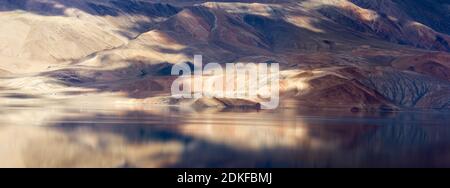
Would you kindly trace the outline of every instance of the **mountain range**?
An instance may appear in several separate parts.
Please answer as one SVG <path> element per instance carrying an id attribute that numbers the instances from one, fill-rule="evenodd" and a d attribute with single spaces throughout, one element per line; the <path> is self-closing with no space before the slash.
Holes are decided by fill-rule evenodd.
<path id="1" fill-rule="evenodd" d="M 231 101 L 217 98 L 207 100 L 181 101 L 170 98 L 170 84 L 174 77 L 169 75 L 172 64 L 183 62 L 192 62 L 195 54 L 202 55 L 205 62 L 279 63 L 281 70 L 280 92 L 283 106 L 298 108 L 335 108 L 362 111 L 424 109 L 450 110 L 450 0 L 239 0 L 206 1 L 146 0 L 1 0 L 0 5 L 0 79 L 1 96 L 8 98 L 12 92 L 30 95 L 22 98 L 56 99 L 71 99 L 86 95 L 119 94 L 125 99 L 138 103 L 179 105 L 185 103 L 197 106 L 221 106 L 230 107 L 243 105 L 241 100 Z"/>

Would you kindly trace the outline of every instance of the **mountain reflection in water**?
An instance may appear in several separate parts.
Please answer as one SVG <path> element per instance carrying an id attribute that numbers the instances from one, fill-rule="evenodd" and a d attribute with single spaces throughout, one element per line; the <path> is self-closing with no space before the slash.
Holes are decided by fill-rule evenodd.
<path id="1" fill-rule="evenodd" d="M 216 110 L 196 111 L 171 108 L 155 107 L 151 109 L 110 110 L 94 109 L 20 107 L 1 108 L 0 115 L 0 167 L 7 167 L 450 167 L 450 115 L 443 113 L 408 112 L 385 114 L 355 114 L 332 111 L 317 111 L 301 112 L 290 109 L 274 111 L 222 111 Z"/>

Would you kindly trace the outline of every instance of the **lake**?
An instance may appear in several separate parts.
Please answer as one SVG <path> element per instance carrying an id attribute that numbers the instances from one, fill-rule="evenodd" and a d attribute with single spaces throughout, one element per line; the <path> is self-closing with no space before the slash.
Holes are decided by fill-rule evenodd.
<path id="1" fill-rule="evenodd" d="M 274 111 L 205 109 L 201 110 L 186 109 L 175 107 L 151 106 L 144 108 L 112 109 L 68 107 L 61 106 L 55 107 L 4 106 L 0 111 L 0 167 L 121 167 L 125 168 L 142 167 L 330 167 L 450 167 L 450 114 L 439 112 L 352 113 L 344 111 L 327 111 L 287 109 L 281 109 Z"/>

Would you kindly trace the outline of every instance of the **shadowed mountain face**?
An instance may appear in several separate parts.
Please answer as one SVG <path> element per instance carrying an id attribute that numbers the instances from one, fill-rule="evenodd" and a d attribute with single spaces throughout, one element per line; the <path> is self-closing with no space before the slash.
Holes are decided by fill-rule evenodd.
<path id="1" fill-rule="evenodd" d="M 281 91 L 283 100 L 295 100 L 300 107 L 341 108 L 357 110 L 428 109 L 450 110 L 450 24 L 450 2 L 445 0 L 368 0 L 236 1 L 188 1 L 116 0 L 2 0 L 0 6 L 0 76 L 8 75 L 7 86 L 25 92 L 24 88 L 31 88 L 34 94 L 46 97 L 49 93 L 65 95 L 69 89 L 90 89 L 98 93 L 125 93 L 127 98 L 139 100 L 152 100 L 157 96 L 167 97 L 170 93 L 170 81 L 167 77 L 172 64 L 180 62 L 192 62 L 194 53 L 203 55 L 204 63 L 211 62 L 228 63 L 233 62 L 280 63 L 282 70 Z M 27 79 L 40 82 L 30 85 Z M 161 100 L 164 104 L 172 100 Z"/>
<path id="2" fill-rule="evenodd" d="M 352 0 L 352 2 L 361 7 L 369 9 L 388 15 L 393 15 L 398 18 L 404 19 L 408 19 L 416 21 L 428 26 L 441 33 L 450 34 L 450 24 L 448 21 L 450 18 L 449 9 L 450 5 L 450 1 L 446 0 L 420 0 L 416 1 L 400 0 L 374 1 L 368 0 Z"/>
<path id="3" fill-rule="evenodd" d="M 0 3 L 0 10 L 4 11 L 19 10 L 30 12 L 43 15 L 65 15 L 67 9 L 74 8 L 93 15 L 110 16 L 118 16 L 122 14 L 142 15 L 149 16 L 170 16 L 176 13 L 179 9 L 168 4 L 156 3 L 152 3 L 148 1 L 131 1 L 109 0 L 92 1 L 92 0 L 77 1 L 57 0 L 6 0 L 1 2 Z"/>

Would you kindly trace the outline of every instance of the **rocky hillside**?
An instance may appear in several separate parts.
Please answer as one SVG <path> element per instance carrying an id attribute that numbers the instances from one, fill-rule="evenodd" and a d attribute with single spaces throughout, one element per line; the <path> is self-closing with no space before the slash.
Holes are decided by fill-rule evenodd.
<path id="1" fill-rule="evenodd" d="M 297 101 L 297 107 L 342 108 L 354 111 L 368 110 L 419 109 L 450 109 L 450 29 L 449 24 L 450 2 L 445 0 L 332 0 L 272 1 L 268 0 L 214 1 L 181 1 L 121 0 L 81 0 L 77 1 L 61 0 L 5 0 L 0 3 L 0 18 L 2 22 L 0 32 L 0 69 L 16 74 L 16 79 L 24 75 L 54 80 L 65 87 L 94 89 L 98 92 L 124 92 L 129 98 L 148 100 L 169 94 L 170 84 L 167 77 L 172 64 L 180 62 L 192 62 L 193 54 L 202 54 L 205 62 L 253 62 L 257 63 L 272 62 L 280 63 L 282 70 L 281 91 L 283 101 Z M 12 81 L 10 86 L 15 87 Z"/>

